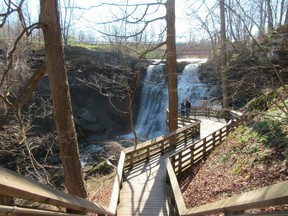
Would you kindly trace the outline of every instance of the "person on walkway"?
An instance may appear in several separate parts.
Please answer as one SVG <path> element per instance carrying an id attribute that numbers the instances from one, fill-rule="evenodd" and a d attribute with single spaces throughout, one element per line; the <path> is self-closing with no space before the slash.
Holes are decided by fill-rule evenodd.
<path id="1" fill-rule="evenodd" d="M 186 101 L 185 105 L 186 111 L 186 117 L 189 117 L 190 116 L 191 104 L 188 100 L 187 98 Z"/>
<path id="2" fill-rule="evenodd" d="M 185 116 L 185 106 L 184 101 L 180 103 L 180 113 L 181 117 Z"/>

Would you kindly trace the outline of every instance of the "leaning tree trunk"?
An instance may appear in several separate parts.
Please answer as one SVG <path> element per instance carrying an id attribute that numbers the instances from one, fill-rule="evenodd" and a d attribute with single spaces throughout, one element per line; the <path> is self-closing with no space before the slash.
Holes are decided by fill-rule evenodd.
<path id="1" fill-rule="evenodd" d="M 227 70 L 227 53 L 226 48 L 227 40 L 226 35 L 225 12 L 225 0 L 220 0 L 220 10 L 221 28 L 221 48 L 222 66 L 221 76 L 222 82 L 222 94 L 223 98 L 222 102 L 223 108 L 228 108 L 229 104 L 228 99 L 228 89 Z"/>
<path id="2" fill-rule="evenodd" d="M 169 121 L 168 125 L 169 129 L 169 132 L 175 131 L 178 127 L 178 108 L 177 75 L 177 68 L 176 53 L 175 30 L 175 0 L 167 0 L 166 5 L 165 3 L 166 8 L 166 12 L 167 34 L 166 42 L 167 50 L 167 68 L 168 80 L 169 102 L 169 115 L 168 117 Z"/>
<path id="3" fill-rule="evenodd" d="M 40 18 L 45 42 L 46 60 L 46 66 L 50 85 L 53 104 L 53 111 L 57 130 L 64 173 L 65 184 L 68 191 L 71 194 L 86 198 L 87 194 L 84 185 L 80 161 L 79 152 L 75 127 L 73 119 L 70 95 L 68 81 L 66 71 L 64 64 L 63 49 L 61 41 L 61 30 L 59 20 L 59 16 L 57 0 L 40 0 L 41 11 Z"/>

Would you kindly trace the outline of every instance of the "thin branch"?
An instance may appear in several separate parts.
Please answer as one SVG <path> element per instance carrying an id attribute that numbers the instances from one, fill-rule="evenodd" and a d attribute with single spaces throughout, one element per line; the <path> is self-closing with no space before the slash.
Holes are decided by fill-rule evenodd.
<path id="1" fill-rule="evenodd" d="M 0 83 L 0 87 L 3 86 L 4 81 L 9 71 L 11 70 L 13 62 L 13 55 L 16 50 L 18 44 L 24 35 L 27 31 L 29 36 L 33 30 L 36 29 L 40 28 L 41 24 L 40 23 L 36 23 L 24 29 L 16 39 L 13 44 L 11 49 L 10 50 L 7 54 L 7 59 L 8 61 L 6 69 L 5 69 L 2 77 Z"/>

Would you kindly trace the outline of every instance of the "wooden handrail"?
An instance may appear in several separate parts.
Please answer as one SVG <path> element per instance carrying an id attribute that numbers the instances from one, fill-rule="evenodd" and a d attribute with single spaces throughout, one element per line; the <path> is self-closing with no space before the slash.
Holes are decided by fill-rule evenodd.
<path id="1" fill-rule="evenodd" d="M 224 118 L 226 117 L 226 113 L 227 111 L 229 112 L 230 110 L 223 110 L 225 109 L 217 110 L 213 110 L 213 108 L 207 107 L 191 107 L 190 114 L 196 118 L 198 116 L 213 117 L 220 118 Z"/>
<path id="2" fill-rule="evenodd" d="M 174 205 L 176 208 L 176 213 L 177 211 L 179 215 L 182 215 L 182 211 L 185 210 L 186 210 L 186 206 L 184 200 L 181 190 L 179 186 L 177 178 L 172 165 L 169 159 L 169 157 L 166 161 L 166 167 L 167 175 L 166 180 L 170 185 L 172 189 L 173 196 L 170 198 L 173 200 L 171 200 Z"/>
<path id="3" fill-rule="evenodd" d="M 123 180 L 124 166 L 125 158 L 126 154 L 122 151 L 120 155 L 120 156 L 118 164 L 116 173 L 115 178 L 113 189 L 111 197 L 110 204 L 109 208 L 112 213 L 116 215 L 117 211 L 117 207 L 119 202 L 120 189 L 121 191 Z"/>
<path id="4" fill-rule="evenodd" d="M 187 169 L 196 165 L 208 155 L 208 153 L 221 143 L 229 133 L 231 128 L 231 124 L 228 124 L 204 138 L 184 148 L 170 156 L 169 158 L 173 167 L 174 171 L 176 175 L 180 174 L 186 170 Z"/>
<path id="5" fill-rule="evenodd" d="M 0 194 L 6 196 L 20 198 L 36 202 L 59 206 L 78 211 L 86 213 L 87 212 L 91 212 L 99 214 L 108 215 L 113 215 L 108 209 L 96 203 L 93 203 L 85 199 L 65 193 L 49 186 L 27 178 L 21 175 L 6 169 L 0 166 Z"/>
<path id="6" fill-rule="evenodd" d="M 255 208 L 259 208 L 276 205 L 287 204 L 288 202 L 288 181 L 284 181 L 277 184 L 272 185 L 264 187 L 248 192 L 218 201 L 190 209 L 186 209 L 180 213 L 185 216 L 213 214 L 218 213 L 225 212 L 229 212 L 231 213 L 239 211 L 251 209 Z"/>
<path id="7" fill-rule="evenodd" d="M 224 109 L 214 110 L 213 108 L 207 107 L 191 107 L 190 112 L 190 116 L 194 116 L 195 119 L 197 116 L 214 117 L 218 118 L 222 118 L 226 117 L 228 111 L 229 114 L 232 111 L 232 112 L 236 112 L 238 113 L 237 118 L 240 115 L 242 115 L 242 113 L 236 111 L 228 109 Z M 180 111 L 178 112 L 178 116 L 181 116 Z M 167 108 L 167 113 L 169 113 L 169 111 Z M 184 118 L 186 117 L 184 116 L 183 116 Z"/>
<path id="8" fill-rule="evenodd" d="M 161 136 L 151 140 L 145 142 L 136 146 L 134 146 L 124 149 L 124 151 L 126 155 L 125 163 L 125 167 L 131 168 L 132 167 L 136 164 L 145 161 L 149 160 L 152 157 L 156 155 L 162 154 L 173 147 L 175 147 L 184 143 L 192 139 L 193 136 L 199 135 L 200 131 L 200 121 L 198 121 L 194 123 L 184 127 L 178 129 L 164 136 Z M 171 138 L 173 137 L 175 142 L 171 143 Z"/>
<path id="9" fill-rule="evenodd" d="M 102 206 L 79 197 L 73 196 L 55 189 L 51 187 L 32 180 L 4 168 L 0 167 L 0 196 L 20 198 L 50 205 L 59 206 L 85 213 L 91 212 L 100 215 L 116 215 L 117 207 L 119 200 L 120 189 L 121 189 L 123 179 L 124 167 L 131 167 L 135 164 L 148 160 L 152 157 L 163 153 L 172 147 L 183 144 L 187 144 L 192 137 L 200 133 L 200 120 L 190 125 L 186 126 L 164 136 L 161 136 L 134 147 L 127 148 L 121 153 L 118 165 L 111 199 L 109 209 Z M 194 109 L 192 108 L 190 112 L 196 116 L 203 115 L 209 117 L 222 117 L 223 111 L 215 111 L 205 108 L 206 109 L 200 108 Z M 18 207 L 0 205 L 0 211 L 9 212 L 17 210 L 18 211 L 26 212 L 30 210 Z M 60 215 L 74 215 L 68 213 L 60 212 L 51 212 Z M 31 214 L 36 214 L 37 210 L 31 212 Z M 42 212 L 46 210 L 38 210 Z M 185 119 L 191 122 L 190 119 Z M 171 171 L 172 164 L 169 170 Z M 48 211 L 47 214 L 51 214 Z"/>
<path id="10" fill-rule="evenodd" d="M 2 211 L 3 212 L 5 216 L 8 212 L 9 213 L 12 215 L 27 215 L 44 216 L 42 215 L 49 216 L 86 216 L 83 214 L 77 214 L 61 212 L 51 211 L 52 210 L 37 209 L 25 208 L 16 206 L 12 206 L 0 205 L 0 216 Z"/>
<path id="11" fill-rule="evenodd" d="M 242 119 L 242 114 L 238 112 L 229 110 L 230 114 L 238 117 L 229 122 L 228 125 L 213 133 L 207 137 L 190 146 L 187 147 L 176 153 L 166 160 L 167 173 L 167 182 L 170 182 L 172 190 L 172 200 L 175 201 L 176 208 L 180 216 L 187 216 L 202 215 L 222 213 L 234 214 L 236 212 L 241 212 L 249 209 L 266 207 L 275 205 L 288 204 L 288 181 L 286 181 L 276 184 L 258 189 L 238 195 L 218 201 L 190 209 L 186 208 L 184 201 L 177 179 L 176 174 L 179 175 L 190 167 L 196 166 L 197 162 L 205 158 L 207 151 L 211 151 L 215 146 L 220 144 L 225 137 L 221 135 L 224 129 L 226 135 L 227 134 L 241 123 Z M 278 214 L 282 216 L 286 214 Z"/>
<path id="12" fill-rule="evenodd" d="M 186 208 L 179 184 L 177 180 L 177 175 L 181 174 L 189 168 L 193 168 L 194 167 L 207 156 L 210 151 L 222 143 L 231 130 L 235 128 L 242 120 L 236 119 L 228 124 L 216 131 L 204 138 L 182 149 L 169 157 L 166 162 L 167 176 L 167 180 L 170 184 L 172 189 L 173 198 L 171 199 L 175 200 L 176 207 L 179 215 L 185 215 Z"/>

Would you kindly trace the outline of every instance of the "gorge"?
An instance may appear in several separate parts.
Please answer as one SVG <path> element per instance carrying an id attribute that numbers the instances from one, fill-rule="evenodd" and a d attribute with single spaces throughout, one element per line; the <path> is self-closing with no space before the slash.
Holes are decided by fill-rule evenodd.
<path id="1" fill-rule="evenodd" d="M 116 154 L 119 149 L 134 145 L 129 124 L 129 114 L 116 111 L 105 96 L 81 81 L 88 79 L 92 80 L 101 76 L 110 77 L 114 74 L 119 72 L 118 57 L 112 53 L 103 53 L 75 47 L 75 48 L 65 48 L 66 67 L 69 81 L 71 98 L 72 102 L 74 122 L 75 122 L 83 165 L 91 164 L 96 165 L 99 161 L 99 156 L 106 159 L 111 156 L 109 153 Z M 154 64 L 150 61 L 151 66 L 147 66 L 147 63 L 143 63 L 141 71 L 141 80 L 139 88 L 137 88 L 133 102 L 134 122 L 138 138 L 142 142 L 146 140 L 161 136 L 167 133 L 166 128 L 166 113 L 168 97 L 167 82 L 167 78 L 164 64 Z M 32 127 L 27 132 L 27 140 L 30 144 L 33 153 L 39 163 L 48 164 L 57 167 L 61 162 L 59 154 L 59 148 L 54 137 L 55 126 L 52 114 L 49 82 L 46 75 L 38 86 L 36 91 L 31 100 L 29 105 L 23 112 L 25 121 L 29 121 Z M 200 76 L 198 73 L 198 66 L 206 60 L 201 59 L 185 59 L 179 60 L 178 67 L 178 85 L 179 97 L 178 104 L 186 98 L 190 100 L 193 106 L 201 105 L 199 102 L 204 100 L 208 101 L 217 94 L 217 89 L 201 82 Z M 21 155 L 14 155 L 9 153 L 1 158 L 0 163 L 13 170 L 23 166 L 30 167 L 28 159 L 24 164 Z M 33 60 L 31 64 L 32 69 L 37 68 L 40 63 L 44 61 L 45 54 L 41 50 L 32 54 Z M 137 60 L 128 57 L 125 62 L 131 70 L 137 70 Z M 119 109 L 123 110 L 127 109 L 127 100 L 120 99 L 115 103 Z M 112 82 L 107 86 L 113 88 L 113 82 Z M 11 140 L 7 138 L 12 145 Z"/>

